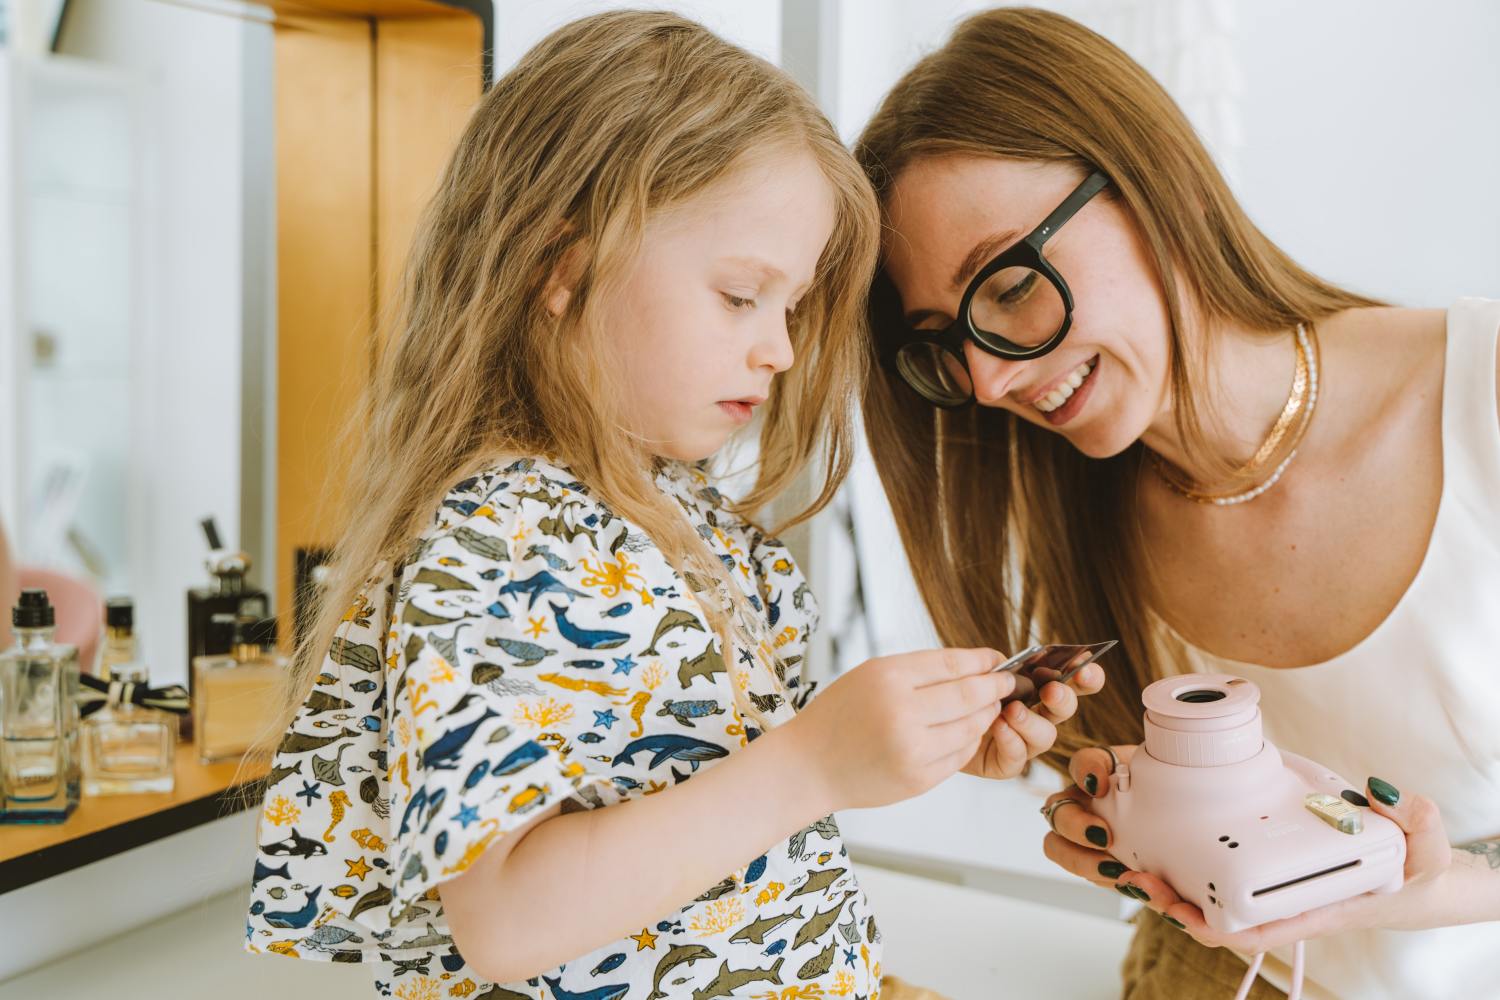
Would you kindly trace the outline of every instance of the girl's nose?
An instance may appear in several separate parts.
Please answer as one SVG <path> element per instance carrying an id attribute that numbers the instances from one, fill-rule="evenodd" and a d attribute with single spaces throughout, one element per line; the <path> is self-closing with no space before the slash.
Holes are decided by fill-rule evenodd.
<path id="1" fill-rule="evenodd" d="M 749 360 L 750 366 L 754 369 L 769 368 L 776 373 L 784 372 L 792 366 L 794 359 L 794 352 L 785 315 L 766 324 L 752 348 Z"/>
<path id="2" fill-rule="evenodd" d="M 966 341 L 964 345 L 965 358 L 972 379 L 974 398 L 979 404 L 987 406 L 998 406 L 1027 362 L 1023 360 L 1014 360 L 1001 358 L 987 352 L 971 341 Z"/>

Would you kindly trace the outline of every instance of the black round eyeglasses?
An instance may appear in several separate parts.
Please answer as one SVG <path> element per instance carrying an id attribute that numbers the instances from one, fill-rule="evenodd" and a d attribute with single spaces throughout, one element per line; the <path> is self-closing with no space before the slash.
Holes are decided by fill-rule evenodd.
<path id="1" fill-rule="evenodd" d="M 882 355 L 909 386 L 938 407 L 962 407 L 973 400 L 973 382 L 964 353 L 964 343 L 971 340 L 988 353 L 1005 359 L 1020 360 L 1042 357 L 1060 345 L 1071 325 L 1073 298 L 1065 279 L 1042 254 L 1042 247 L 1077 211 L 1109 183 L 1104 174 L 1094 171 L 1028 235 L 999 252 L 969 280 L 954 321 L 941 329 L 913 328 L 900 317 L 900 301 L 888 279 L 880 277 L 872 294 L 872 307 Z"/>

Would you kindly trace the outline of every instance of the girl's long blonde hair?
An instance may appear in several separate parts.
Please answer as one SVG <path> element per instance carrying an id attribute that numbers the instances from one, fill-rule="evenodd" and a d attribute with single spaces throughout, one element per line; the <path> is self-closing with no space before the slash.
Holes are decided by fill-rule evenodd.
<path id="1" fill-rule="evenodd" d="M 954 153 L 1056 163 L 1104 173 L 1149 253 L 1170 311 L 1170 386 L 1176 423 L 1191 457 L 1227 476 L 1234 467 L 1207 447 L 1198 404 L 1211 345 L 1193 351 L 1184 326 L 1230 320 L 1270 334 L 1374 301 L 1337 287 L 1301 268 L 1249 221 L 1187 120 L 1156 80 L 1112 43 L 1066 17 L 1031 8 L 1001 8 L 966 18 L 942 48 L 924 58 L 897 83 L 870 121 L 854 152 L 884 202 L 900 172 L 919 159 Z M 1150 582 L 1139 540 L 1134 502 L 1143 446 L 1140 441 L 1110 460 L 1091 460 L 1058 435 L 994 407 L 939 411 L 906 387 L 895 373 L 880 367 L 869 382 L 864 403 L 868 439 L 924 600 L 945 645 L 991 645 L 1014 651 L 1030 641 L 1122 640 L 1105 663 L 1109 680 L 1101 694 L 1082 699 L 1076 723 L 1063 727 L 1046 763 L 1065 770 L 1067 756 L 1083 745 L 1140 741 L 1142 688 L 1164 672 L 1149 622 Z M 888 280 L 878 274 L 869 306 L 876 329 L 898 330 L 900 305 Z"/>
<path id="2" fill-rule="evenodd" d="M 812 462 L 822 473 L 811 502 L 781 527 L 807 519 L 829 501 L 850 465 L 852 411 L 867 365 L 864 296 L 878 251 L 878 210 L 868 182 L 812 99 L 785 73 L 691 21 L 666 12 L 612 12 L 577 20 L 546 37 L 485 95 L 470 118 L 414 237 L 392 323 L 370 384 L 346 434 L 354 459 L 337 487 L 346 514 L 318 614 L 294 654 L 287 701 L 277 734 L 293 717 L 347 609 L 366 581 L 403 560 L 451 485 L 508 455 L 559 458 L 619 515 L 643 528 L 677 569 L 730 585 L 723 567 L 652 480 L 653 454 L 624 428 L 623 404 L 604 359 L 616 330 L 601 305 L 626 271 L 649 218 L 704 191 L 749 157 L 774 149 L 805 150 L 815 158 L 835 197 L 837 220 L 811 289 L 788 324 L 797 364 L 775 381 L 764 406 L 756 484 L 736 510 L 749 515 L 780 493 Z M 572 292 L 561 317 L 548 312 L 543 294 L 565 262 Z M 734 616 L 704 602 L 722 637 Z"/>

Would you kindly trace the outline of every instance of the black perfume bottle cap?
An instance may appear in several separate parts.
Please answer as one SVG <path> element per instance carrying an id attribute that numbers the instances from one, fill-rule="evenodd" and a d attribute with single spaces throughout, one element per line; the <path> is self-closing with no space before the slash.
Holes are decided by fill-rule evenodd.
<path id="1" fill-rule="evenodd" d="M 133 629 L 133 601 L 126 597 L 111 597 L 106 602 L 105 608 L 106 626 L 113 628 Z"/>
<path id="2" fill-rule="evenodd" d="M 27 588 L 22 590 L 17 603 L 12 612 L 12 623 L 15 628 L 46 628 L 55 626 L 55 609 L 50 604 L 47 592 L 40 588 Z"/>

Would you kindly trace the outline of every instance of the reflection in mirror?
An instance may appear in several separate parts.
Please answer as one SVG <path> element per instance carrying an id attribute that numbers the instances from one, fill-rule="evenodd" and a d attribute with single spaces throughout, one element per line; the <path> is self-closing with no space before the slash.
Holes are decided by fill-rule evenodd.
<path id="1" fill-rule="evenodd" d="M 252 5 L 121 0 L 11 0 L 0 69 L 12 102 L 0 125 L 0 184 L 10 208 L 0 216 L 0 261 L 13 288 L 0 319 L 0 350 L 13 365 L 0 381 L 0 514 L 23 584 L 47 570 L 80 582 L 81 609 L 59 608 L 59 619 L 86 617 L 89 630 L 101 629 L 103 597 L 126 594 L 135 600 L 135 629 L 154 684 L 187 680 L 185 592 L 209 582 L 201 519 L 214 516 L 226 546 L 250 553 L 256 583 L 269 583 L 263 526 L 269 462 L 266 361 L 271 349 L 272 162 L 270 148 L 272 28 Z M 14 594 L 0 595 L 7 618 Z"/>

